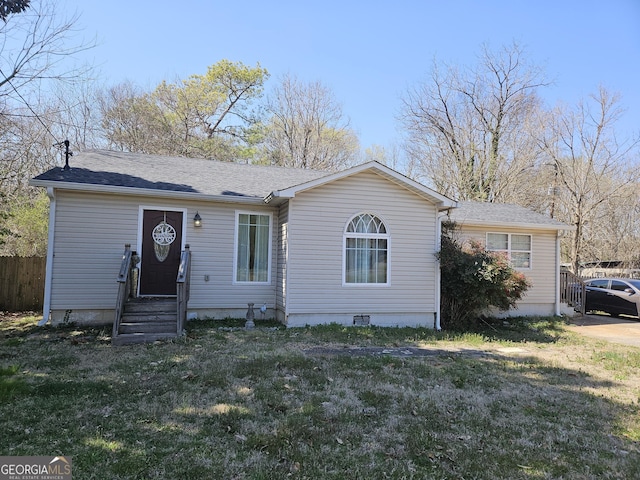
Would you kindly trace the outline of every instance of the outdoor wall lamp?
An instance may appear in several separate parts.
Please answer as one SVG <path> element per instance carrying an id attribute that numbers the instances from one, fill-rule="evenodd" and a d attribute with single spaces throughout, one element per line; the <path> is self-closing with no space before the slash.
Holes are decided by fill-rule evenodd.
<path id="1" fill-rule="evenodd" d="M 197 211 L 193 219 L 194 223 L 194 227 L 201 227 L 202 225 L 202 221 L 201 217 Z"/>

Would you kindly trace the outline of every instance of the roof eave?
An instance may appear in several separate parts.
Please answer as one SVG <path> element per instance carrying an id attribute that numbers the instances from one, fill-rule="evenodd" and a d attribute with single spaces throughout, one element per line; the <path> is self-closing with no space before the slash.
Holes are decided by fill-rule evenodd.
<path id="1" fill-rule="evenodd" d="M 443 201 L 438 204 L 438 210 L 439 212 L 448 211 L 459 207 L 459 203 L 458 202 L 453 200 L 448 200 L 450 201 Z"/>
<path id="2" fill-rule="evenodd" d="M 463 226 L 479 226 L 484 228 L 499 227 L 520 228 L 538 230 L 574 231 L 577 227 L 564 224 L 547 224 L 537 223 L 515 222 L 504 221 L 468 220 L 462 221 L 458 220 L 455 222 Z"/>
<path id="3" fill-rule="evenodd" d="M 266 204 L 278 206 L 285 202 L 291 198 L 295 197 L 295 193 L 292 194 L 288 193 L 283 193 L 283 191 L 273 191 L 262 200 Z"/>
<path id="4" fill-rule="evenodd" d="M 205 194 L 197 192 L 180 192 L 168 190 L 161 190 L 119 186 L 53 181 L 33 179 L 29 181 L 29 185 L 38 187 L 42 187 L 83 192 L 92 192 L 117 194 L 139 196 L 153 196 L 157 197 L 194 200 L 203 201 L 212 201 L 224 203 L 236 203 L 262 205 L 265 203 L 263 197 L 251 197 Z"/>

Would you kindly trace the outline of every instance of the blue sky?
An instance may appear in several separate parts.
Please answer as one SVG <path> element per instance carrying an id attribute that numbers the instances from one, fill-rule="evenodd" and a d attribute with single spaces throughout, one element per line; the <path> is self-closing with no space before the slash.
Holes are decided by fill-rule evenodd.
<path id="1" fill-rule="evenodd" d="M 174 1 L 118 0 L 102 1 L 60 0 L 59 7 L 79 14 L 80 35 L 98 41 L 98 46 L 84 54 L 101 72 L 101 79 L 108 85 L 128 80 L 146 88 L 154 88 L 163 78 L 169 81 L 206 72 L 207 67 L 223 59 L 252 66 L 258 62 L 272 74 L 266 88 L 272 87 L 283 74 L 291 74 L 304 81 L 319 81 L 333 92 L 360 138 L 363 148 L 374 144 L 389 146 L 400 141 L 396 117 L 401 105 L 400 99 L 407 89 L 426 79 L 433 59 L 461 66 L 472 66 L 483 42 L 496 49 L 515 41 L 526 49 L 528 60 L 542 67 L 555 84 L 541 92 L 549 107 L 561 101 L 571 105 L 597 90 L 599 84 L 622 95 L 622 103 L 627 111 L 619 127 L 622 136 L 640 133 L 640 0 L 456 0 L 334 1 L 246 1 L 242 2 L 191 0 Z"/>

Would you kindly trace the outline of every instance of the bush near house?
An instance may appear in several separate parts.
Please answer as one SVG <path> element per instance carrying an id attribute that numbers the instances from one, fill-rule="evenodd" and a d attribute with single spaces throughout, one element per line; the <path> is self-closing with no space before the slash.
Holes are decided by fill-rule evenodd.
<path id="1" fill-rule="evenodd" d="M 492 307 L 505 311 L 516 306 L 516 302 L 521 298 L 530 286 L 528 279 L 521 273 L 512 268 L 507 258 L 502 254 L 485 250 L 478 242 L 463 243 L 455 238 L 455 224 L 443 225 L 442 243 L 439 258 L 441 265 L 441 311 L 443 328 L 453 330 L 468 330 L 477 327 L 483 313 Z"/>

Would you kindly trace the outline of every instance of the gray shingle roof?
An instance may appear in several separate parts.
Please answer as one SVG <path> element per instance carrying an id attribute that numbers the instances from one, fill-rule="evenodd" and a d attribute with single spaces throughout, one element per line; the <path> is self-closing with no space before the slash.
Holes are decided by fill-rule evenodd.
<path id="1" fill-rule="evenodd" d="M 292 187 L 327 175 L 331 172 L 290 168 L 241 164 L 201 159 L 93 150 L 79 153 L 70 158 L 70 169 L 66 171 L 59 167 L 50 170 L 34 178 L 35 182 L 66 182 L 79 184 L 124 187 L 195 193 L 207 195 L 263 198 L 273 191 Z"/>
<path id="2" fill-rule="evenodd" d="M 93 186 L 146 189 L 179 193 L 187 193 L 234 198 L 263 199 L 273 192 L 291 188 L 331 175 L 331 172 L 323 171 L 232 163 L 203 159 L 141 154 L 96 150 L 91 150 L 79 153 L 71 157 L 69 171 L 56 167 L 34 178 L 34 185 L 51 185 L 59 182 L 81 185 L 89 190 Z M 481 225 L 517 225 L 538 228 L 566 229 L 570 227 L 551 218 L 517 205 L 465 201 L 459 203 L 459 208 L 452 209 L 450 217 L 459 224 Z"/>
<path id="3" fill-rule="evenodd" d="M 450 212 L 450 218 L 454 221 L 460 224 L 475 225 L 513 225 L 544 228 L 559 229 L 567 229 L 571 227 L 550 217 L 543 215 L 521 206 L 513 204 L 490 203 L 486 202 L 460 201 L 458 208 L 454 209 Z"/>

